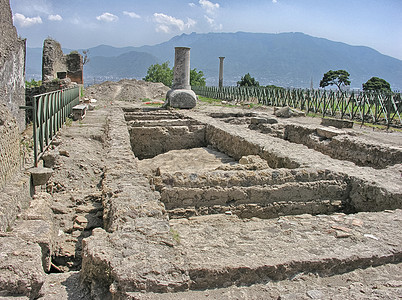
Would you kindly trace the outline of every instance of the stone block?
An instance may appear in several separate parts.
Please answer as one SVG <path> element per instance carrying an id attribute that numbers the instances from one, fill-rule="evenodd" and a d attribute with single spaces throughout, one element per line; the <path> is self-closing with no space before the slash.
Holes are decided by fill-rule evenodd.
<path id="1" fill-rule="evenodd" d="M 343 128 L 353 128 L 353 122 L 348 120 L 337 119 L 331 118 L 322 118 L 321 125 L 326 126 L 332 126 L 340 129 Z"/>
<path id="2" fill-rule="evenodd" d="M 44 271 L 49 272 L 51 267 L 51 258 L 53 251 L 53 247 L 55 236 L 53 225 L 50 221 L 38 220 L 21 220 L 16 223 L 15 227 L 12 232 L 18 237 L 24 240 L 37 243 L 41 249 L 41 261 L 38 266 L 43 266 Z"/>
<path id="3" fill-rule="evenodd" d="M 292 117 L 305 116 L 305 113 L 292 108 L 288 106 L 284 106 L 286 107 L 279 108 L 275 108 L 274 113 L 275 116 L 283 118 L 288 118 Z"/>
<path id="4" fill-rule="evenodd" d="M 345 134 L 345 132 L 334 128 L 317 128 L 316 131 L 319 136 L 324 137 L 328 139 L 332 139 L 334 137 L 338 135 Z"/>
<path id="5" fill-rule="evenodd" d="M 191 90 L 182 89 L 178 89 L 176 90 L 172 90 L 168 92 L 167 97 L 167 102 L 170 107 L 177 108 L 190 109 L 195 107 L 197 102 L 197 97 L 195 93 Z"/>
<path id="6" fill-rule="evenodd" d="M 251 124 L 255 125 L 264 124 L 274 124 L 278 123 L 278 120 L 274 118 L 270 118 L 256 117 L 252 117 L 251 120 Z"/>
<path id="7" fill-rule="evenodd" d="M 33 185 L 35 186 L 44 185 L 49 179 L 53 173 L 53 170 L 49 168 L 36 167 L 34 168 L 29 169 L 30 172 L 33 180 Z"/>
<path id="8" fill-rule="evenodd" d="M 0 296 L 26 296 L 30 299 L 35 299 L 41 296 L 41 289 L 45 279 L 45 274 L 42 267 L 41 258 L 42 260 L 41 248 L 37 244 L 23 240 L 21 238 L 4 235 L 0 237 Z"/>
<path id="9" fill-rule="evenodd" d="M 44 161 L 44 167 L 49 168 L 53 168 L 55 166 L 56 162 L 56 157 L 55 153 L 50 153 L 48 152 L 42 156 L 42 160 Z"/>

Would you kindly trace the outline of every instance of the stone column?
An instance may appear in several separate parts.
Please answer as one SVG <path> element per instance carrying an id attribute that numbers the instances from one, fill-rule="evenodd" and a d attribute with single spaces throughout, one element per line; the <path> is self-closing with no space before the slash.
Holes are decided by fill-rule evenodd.
<path id="1" fill-rule="evenodd" d="M 190 81 L 190 48 L 186 47 L 175 47 L 175 60 L 174 73 L 173 84 L 172 89 L 167 92 L 165 105 L 163 106 L 168 106 L 176 108 L 192 108 L 196 106 L 197 97 L 195 93 L 191 90 Z"/>
<path id="2" fill-rule="evenodd" d="M 220 61 L 219 70 L 219 87 L 222 87 L 223 85 L 223 62 L 225 57 L 219 57 Z"/>
<path id="3" fill-rule="evenodd" d="M 186 47 L 175 47 L 175 55 L 174 76 L 172 89 L 191 89 L 190 82 L 190 48 Z"/>

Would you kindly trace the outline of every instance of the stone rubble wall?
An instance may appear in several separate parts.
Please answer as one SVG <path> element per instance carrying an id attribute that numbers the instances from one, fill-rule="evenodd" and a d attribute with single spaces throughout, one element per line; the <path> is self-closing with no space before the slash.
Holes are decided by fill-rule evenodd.
<path id="1" fill-rule="evenodd" d="M 25 105 L 25 96 L 24 92 L 25 86 L 25 40 L 20 39 L 17 34 L 16 28 L 13 26 L 12 15 L 10 5 L 8 0 L 0 0 L 0 86 L 2 87 L 0 90 L 0 103 L 5 104 L 7 108 L 16 119 L 20 131 L 25 130 L 25 111 L 20 109 L 19 106 Z"/>
<path id="2" fill-rule="evenodd" d="M 21 164 L 20 145 L 20 135 L 17 123 L 16 121 L 5 106 L 5 105 L 0 104 L 0 137 L 1 135 L 0 144 L 0 189 L 4 186 L 7 180 L 15 174 L 15 172 L 19 170 Z"/>
<path id="3" fill-rule="evenodd" d="M 130 138 L 122 109 L 115 107 L 112 111 L 108 124 L 107 133 L 108 148 L 107 166 L 104 174 L 103 187 L 104 229 L 94 229 L 92 236 L 83 240 L 83 248 L 81 278 L 82 282 L 91 289 L 92 299 L 126 299 L 126 292 L 141 290 L 163 292 L 185 290 L 188 286 L 188 277 L 182 269 L 180 255 L 173 248 L 175 242 L 170 231 L 168 216 L 163 205 L 159 200 L 159 193 L 152 190 L 147 179 L 138 171 L 135 157 L 130 146 Z"/>
<path id="4" fill-rule="evenodd" d="M 25 111 L 18 107 L 25 105 L 25 41 L 18 38 L 16 29 L 13 25 L 11 8 L 8 0 L 0 0 L 0 92 L 0 203 L 0 232 L 4 232 L 11 227 L 17 215 L 22 209 L 28 205 L 30 197 L 30 187 L 29 176 L 20 173 L 21 163 L 21 152 L 24 150 L 20 142 L 21 139 L 20 134 L 25 128 Z"/>
<path id="5" fill-rule="evenodd" d="M 363 142 L 351 137 L 344 131 L 327 128 L 316 128 L 313 126 L 302 126 L 293 124 L 291 125 L 286 125 L 284 129 L 284 139 L 294 143 L 303 144 L 312 149 L 319 151 L 336 159 L 344 160 L 348 160 L 353 162 L 360 166 L 369 166 L 378 169 L 386 168 L 388 166 L 400 163 L 402 160 L 402 151 L 396 147 L 389 147 L 376 143 Z"/>
<path id="6" fill-rule="evenodd" d="M 57 72 L 65 72 L 67 77 L 71 79 L 71 81 L 79 84 L 83 84 L 83 68 L 82 55 L 74 52 L 66 55 L 65 56 L 63 52 L 60 43 L 50 38 L 49 38 L 44 41 L 43 49 L 42 66 L 42 81 L 45 82 L 51 81 L 58 78 Z"/>

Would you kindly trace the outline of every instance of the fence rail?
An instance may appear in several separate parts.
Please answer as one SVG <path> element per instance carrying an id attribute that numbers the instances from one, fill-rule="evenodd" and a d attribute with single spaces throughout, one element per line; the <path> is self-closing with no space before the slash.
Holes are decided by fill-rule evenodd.
<path id="1" fill-rule="evenodd" d="M 386 94 L 363 92 L 359 93 L 333 92 L 335 91 L 317 90 L 287 89 L 277 88 L 255 87 L 199 87 L 195 86 L 191 88 L 197 94 L 205 97 L 231 101 L 250 102 L 257 102 L 264 105 L 273 106 L 288 106 L 305 111 L 314 113 L 343 119 L 346 118 L 375 124 L 380 123 L 390 126 L 402 126 L 402 105 L 401 94 Z"/>
<path id="2" fill-rule="evenodd" d="M 37 166 L 40 157 L 50 144 L 56 134 L 65 122 L 72 111 L 72 107 L 79 104 L 79 87 L 73 87 L 75 88 L 64 89 L 38 95 L 31 96 L 31 100 L 32 106 L 27 106 L 23 108 L 32 110 L 33 133 L 34 149 L 34 165 Z"/>

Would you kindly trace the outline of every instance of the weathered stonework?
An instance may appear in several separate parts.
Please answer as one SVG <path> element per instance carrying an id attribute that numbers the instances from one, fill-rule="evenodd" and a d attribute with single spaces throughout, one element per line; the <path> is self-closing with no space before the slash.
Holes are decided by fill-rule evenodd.
<path id="1" fill-rule="evenodd" d="M 83 62 L 82 55 L 77 52 L 73 51 L 71 54 L 64 55 L 59 42 L 49 38 L 44 41 L 43 49 L 42 70 L 42 81 L 45 82 L 51 81 L 57 78 L 62 79 L 69 78 L 73 82 L 75 82 L 79 84 L 83 84 Z"/>
<path id="2" fill-rule="evenodd" d="M 174 72 L 173 85 L 171 90 L 167 93 L 166 97 L 167 101 L 167 105 L 174 108 L 179 108 L 190 109 L 196 107 L 197 98 L 196 94 L 191 90 L 190 81 L 190 48 L 184 47 L 175 47 L 175 61 Z"/>
<path id="3" fill-rule="evenodd" d="M 18 38 L 17 32 L 12 22 L 12 14 L 8 0 L 0 0 L 0 98 L 0 233 L 10 229 L 18 213 L 25 207 L 27 207 L 30 199 L 30 187 L 29 176 L 20 172 L 21 166 L 21 153 L 26 150 L 25 145 L 20 144 L 21 137 L 20 132 L 25 129 L 25 111 L 18 107 L 25 105 L 25 96 L 24 92 L 25 80 L 24 74 L 25 68 L 25 41 Z"/>
<path id="4" fill-rule="evenodd" d="M 11 10 L 8 0 L 0 0 L 0 83 L 0 103 L 5 104 L 7 108 L 16 119 L 20 132 L 25 128 L 25 111 L 20 109 L 19 106 L 25 105 L 25 98 L 24 94 L 25 82 L 25 40 L 18 38 L 16 28 L 13 26 Z"/>

